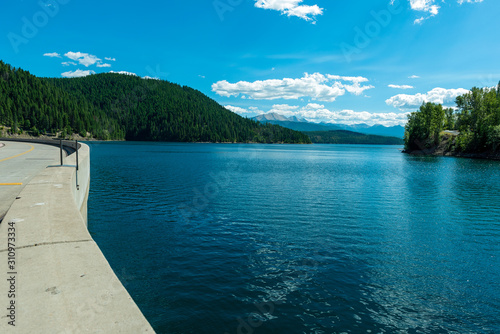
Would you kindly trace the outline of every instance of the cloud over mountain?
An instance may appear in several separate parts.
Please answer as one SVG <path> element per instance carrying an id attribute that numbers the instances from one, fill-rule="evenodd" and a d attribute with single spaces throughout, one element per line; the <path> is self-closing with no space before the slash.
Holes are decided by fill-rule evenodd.
<path id="1" fill-rule="evenodd" d="M 323 8 L 321 8 L 317 5 L 302 5 L 303 0 L 257 0 L 254 7 L 265 9 L 275 10 L 280 12 L 284 15 L 298 17 L 307 21 L 315 22 L 315 16 L 323 14 Z"/>
<path id="2" fill-rule="evenodd" d="M 431 103 L 446 104 L 453 104 L 457 96 L 465 94 L 469 92 L 469 90 L 461 88 L 455 89 L 446 89 L 437 87 L 433 89 L 425 94 L 419 93 L 413 95 L 403 94 L 399 94 L 392 97 L 386 100 L 386 104 L 398 108 L 402 110 L 419 108 L 422 103 L 433 102 Z"/>
<path id="3" fill-rule="evenodd" d="M 374 125 L 378 124 L 387 126 L 404 125 L 407 121 L 407 113 L 372 113 L 364 111 L 344 110 L 330 110 L 323 105 L 314 103 L 310 103 L 303 107 L 284 104 L 275 104 L 266 113 L 273 113 L 288 117 L 292 116 L 314 122 L 322 122 L 351 125 L 363 123 L 370 125 Z M 238 114 L 245 116 L 249 114 L 255 114 L 255 108 L 251 107 L 247 109 L 226 104 L 226 108 Z M 264 113 L 260 109 L 259 112 Z"/>
<path id="4" fill-rule="evenodd" d="M 252 99 L 261 100 L 285 99 L 290 100 L 305 97 L 320 101 L 333 102 L 339 96 L 345 95 L 346 91 L 355 95 L 359 95 L 368 89 L 375 88 L 369 84 L 362 86 L 360 82 L 365 82 L 369 80 L 362 77 L 343 77 L 329 74 L 325 75 L 318 73 L 311 74 L 305 73 L 303 77 L 294 79 L 290 78 L 264 80 L 260 80 L 252 82 L 242 81 L 231 83 L 225 80 L 217 82 L 212 85 L 212 90 L 221 96 L 228 97 L 241 95 Z"/>
<path id="5" fill-rule="evenodd" d="M 68 58 L 78 62 L 86 67 L 93 65 L 101 61 L 102 60 L 94 55 L 92 55 L 87 53 L 77 52 L 70 52 L 72 51 L 65 53 L 64 56 L 68 57 Z"/>
<path id="6" fill-rule="evenodd" d="M 78 69 L 74 71 L 70 71 L 62 73 L 62 77 L 68 78 L 83 77 L 93 74 L 95 74 L 95 72 L 91 70 L 81 71 L 83 70 Z"/>

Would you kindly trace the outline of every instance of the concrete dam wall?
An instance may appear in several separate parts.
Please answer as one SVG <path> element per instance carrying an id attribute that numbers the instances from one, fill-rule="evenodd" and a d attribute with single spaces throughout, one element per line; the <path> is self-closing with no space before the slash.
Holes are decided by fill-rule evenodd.
<path id="1" fill-rule="evenodd" d="M 90 181 L 90 154 L 88 145 L 79 144 L 77 172 L 76 151 L 64 158 L 64 166 L 50 166 L 37 175 L 27 184 L 9 210 L 0 225 L 0 310 L 0 333 L 154 333 L 152 328 L 119 280 L 87 230 L 87 203 Z M 66 143 L 66 149 L 71 152 L 71 143 Z"/>

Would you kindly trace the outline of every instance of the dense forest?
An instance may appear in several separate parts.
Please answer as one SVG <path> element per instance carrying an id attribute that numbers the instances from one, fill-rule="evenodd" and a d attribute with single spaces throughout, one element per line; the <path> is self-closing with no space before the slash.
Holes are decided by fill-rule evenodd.
<path id="1" fill-rule="evenodd" d="M 271 143 L 310 143 L 309 138 L 302 133 L 271 124 L 261 124 L 234 114 L 200 92 L 191 88 L 160 80 L 144 79 L 130 75 L 107 73 L 72 79 L 38 78 L 23 70 L 14 68 L 0 61 L 0 125 L 9 127 L 12 134 L 24 131 L 34 135 L 49 133 L 60 133 L 63 137 L 77 132 L 83 137 L 91 137 L 104 140 L 114 139 L 191 142 L 248 142 Z"/>
<path id="2" fill-rule="evenodd" d="M 375 135 L 369 135 L 351 131 L 345 130 L 332 130 L 328 131 L 319 131 L 305 132 L 309 137 L 313 143 L 330 144 L 360 144 L 383 145 L 403 145 L 403 140 L 399 138 L 394 137 L 390 137 Z"/>
<path id="3" fill-rule="evenodd" d="M 454 131 L 455 139 L 449 142 L 448 151 L 468 153 L 497 152 L 500 147 L 500 82 L 496 88 L 472 88 L 470 92 L 456 98 L 456 109 L 450 108 L 445 109 L 440 104 L 426 103 L 421 106 L 419 111 L 411 113 L 408 117 L 408 122 L 405 128 L 405 151 L 412 151 L 429 149 L 438 145 L 444 138 L 449 136 L 444 130 Z"/>
<path id="4" fill-rule="evenodd" d="M 45 80 L 38 78 L 23 70 L 14 68 L 0 61 L 0 126 L 10 127 L 11 133 L 17 133 L 23 130 L 27 131 L 36 136 L 40 134 L 60 132 L 63 137 L 72 133 L 80 133 L 83 137 L 88 130 L 94 137 L 106 139 L 122 139 L 125 135 L 124 129 L 115 119 L 108 117 L 105 111 L 94 107 L 84 96 L 66 91 L 57 87 Z"/>

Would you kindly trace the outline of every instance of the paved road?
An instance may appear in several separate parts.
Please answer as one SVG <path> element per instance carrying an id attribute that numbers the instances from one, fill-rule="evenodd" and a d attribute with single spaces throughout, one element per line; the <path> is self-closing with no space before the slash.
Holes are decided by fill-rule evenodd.
<path id="1" fill-rule="evenodd" d="M 59 164 L 60 161 L 59 148 L 53 146 L 38 144 L 11 142 L 7 141 L 3 142 L 0 139 L 0 220 L 2 219 L 17 196 L 28 182 L 37 174 L 49 165 Z"/>

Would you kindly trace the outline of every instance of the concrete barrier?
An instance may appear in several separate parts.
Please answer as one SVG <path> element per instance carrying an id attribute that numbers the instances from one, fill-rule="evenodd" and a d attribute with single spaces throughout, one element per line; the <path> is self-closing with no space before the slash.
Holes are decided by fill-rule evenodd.
<path id="1" fill-rule="evenodd" d="M 87 230 L 86 222 L 87 202 L 90 179 L 90 162 L 89 147 L 82 143 L 79 149 L 79 171 L 76 170 L 76 153 L 66 156 L 64 166 L 48 167 L 29 182 L 11 207 L 0 226 L 0 333 L 155 333 L 114 272 Z"/>

